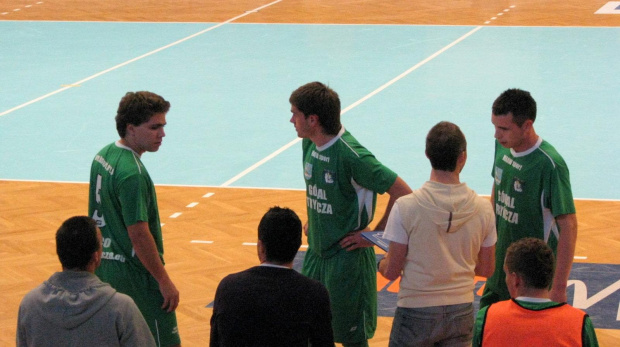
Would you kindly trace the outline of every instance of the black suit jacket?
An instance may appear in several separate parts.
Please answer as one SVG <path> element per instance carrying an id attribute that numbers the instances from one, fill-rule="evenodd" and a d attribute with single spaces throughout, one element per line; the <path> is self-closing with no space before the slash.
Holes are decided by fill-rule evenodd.
<path id="1" fill-rule="evenodd" d="M 329 297 L 326 288 L 319 282 L 306 277 L 294 270 L 264 266 L 257 266 L 241 272 L 229 275 L 222 280 L 217 289 L 213 307 L 213 314 L 211 320 L 210 346 L 240 347 L 245 346 L 284 346 L 289 347 L 302 346 L 307 347 L 309 342 L 313 346 L 334 346 Z"/>

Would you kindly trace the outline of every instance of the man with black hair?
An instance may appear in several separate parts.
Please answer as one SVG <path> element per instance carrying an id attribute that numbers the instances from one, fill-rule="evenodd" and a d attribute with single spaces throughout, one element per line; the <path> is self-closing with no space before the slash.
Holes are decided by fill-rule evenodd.
<path id="1" fill-rule="evenodd" d="M 505 281 L 512 299 L 498 302 L 482 308 L 478 313 L 475 329 L 473 346 L 498 347 L 509 344 L 515 346 L 576 346 L 597 347 L 598 343 L 592 322 L 586 313 L 565 303 L 554 302 L 550 298 L 550 288 L 554 277 L 555 259 L 552 249 L 541 239 L 530 237 L 513 242 L 507 249 L 504 265 Z"/>
<path id="2" fill-rule="evenodd" d="M 563 158 L 553 146 L 537 134 L 534 125 L 537 115 L 537 103 L 529 92 L 521 89 L 512 88 L 503 92 L 493 102 L 491 120 L 495 130 L 495 154 L 492 175 L 494 179 L 491 197 L 496 216 L 496 226 L 498 233 L 495 272 L 487 280 L 483 294 L 480 300 L 480 307 L 511 298 L 504 281 L 503 264 L 506 250 L 511 243 L 525 237 L 534 237 L 544 240 L 555 252 L 557 261 L 554 278 L 550 292 L 550 298 L 557 302 L 566 302 L 567 298 L 566 288 L 574 256 L 578 231 L 578 226 L 568 167 Z"/>
<path id="3" fill-rule="evenodd" d="M 258 239 L 257 248 L 260 265 L 238 273 L 229 275 L 222 280 L 216 291 L 211 322 L 210 346 L 266 346 L 307 347 L 310 343 L 313 347 L 322 346 L 334 346 L 329 297 L 326 288 L 317 281 L 307 278 L 292 269 L 294 258 L 301 244 L 302 223 L 294 211 L 276 206 L 269 209 L 260 222 L 258 229 Z"/>
<path id="4" fill-rule="evenodd" d="M 133 300 L 128 296 L 118 292 L 108 284 L 101 281 L 93 272 L 100 264 L 102 253 L 102 236 L 94 220 L 85 216 L 71 217 L 63 223 L 56 233 L 56 248 L 63 270 L 52 275 L 49 279 L 26 295 L 20 305 L 16 338 L 18 346 L 155 346 L 155 342 L 145 321 Z"/>

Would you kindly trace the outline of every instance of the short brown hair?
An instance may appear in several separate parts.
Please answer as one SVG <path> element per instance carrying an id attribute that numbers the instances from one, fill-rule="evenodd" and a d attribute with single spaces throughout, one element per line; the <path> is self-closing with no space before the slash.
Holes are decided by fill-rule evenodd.
<path id="1" fill-rule="evenodd" d="M 170 107 L 170 103 L 160 96 L 154 93 L 146 91 L 139 91 L 137 92 L 128 92 L 121 100 L 118 107 L 117 114 L 115 118 L 117 131 L 121 138 L 125 138 L 127 125 L 130 124 L 138 126 L 149 121 L 154 114 L 161 113 L 167 113 Z"/>
<path id="2" fill-rule="evenodd" d="M 324 132 L 329 135 L 337 135 L 341 128 L 340 116 L 341 110 L 340 100 L 338 94 L 332 89 L 320 82 L 310 82 L 296 89 L 291 95 L 289 99 L 290 103 L 303 113 L 306 118 L 311 115 L 318 115 L 319 124 L 322 126 Z"/>
<path id="3" fill-rule="evenodd" d="M 508 248 L 506 253 L 505 264 L 509 272 L 513 272 L 519 275 L 524 279 L 526 287 L 541 289 L 549 288 L 553 280 L 555 264 L 555 258 L 552 249 L 541 239 L 529 237 L 521 239 L 511 244 Z"/>
<path id="4" fill-rule="evenodd" d="M 462 152 L 466 151 L 467 143 L 464 135 L 460 129 L 456 124 L 450 122 L 442 121 L 435 125 L 429 132 L 426 138 L 426 147 L 425 152 L 431 163 L 432 169 L 452 172 L 455 171 L 458 157 Z"/>

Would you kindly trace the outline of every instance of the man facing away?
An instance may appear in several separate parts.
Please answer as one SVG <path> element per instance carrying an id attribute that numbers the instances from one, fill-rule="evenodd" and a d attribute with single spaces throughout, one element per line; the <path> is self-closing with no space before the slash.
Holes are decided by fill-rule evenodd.
<path id="1" fill-rule="evenodd" d="M 391 207 L 397 198 L 411 192 L 409 186 L 391 170 L 383 165 L 342 126 L 340 120 L 340 100 L 336 92 L 320 82 L 311 82 L 296 89 L 289 98 L 292 116 L 290 122 L 294 124 L 298 136 L 302 138 L 303 162 L 306 187 L 308 221 L 304 228 L 307 236 L 309 247 L 304 259 L 302 273 L 323 283 L 329 291 L 332 305 L 334 335 L 337 342 L 341 342 L 345 347 L 369 345 L 367 340 L 374 336 L 377 319 L 376 261 L 373 244 L 362 237 L 361 232 L 367 229 L 374 216 L 377 193 L 388 193 L 390 197 L 386 212 L 374 229 L 383 230 Z"/>
<path id="2" fill-rule="evenodd" d="M 260 265 L 238 273 L 229 275 L 221 281 L 216 291 L 211 322 L 210 346 L 264 346 L 301 347 L 334 346 L 329 298 L 327 290 L 320 282 L 307 278 L 292 269 L 294 258 L 301 244 L 302 225 L 300 220 L 293 210 L 276 206 L 269 209 L 259 223 L 257 248 Z"/>
<path id="3" fill-rule="evenodd" d="M 155 342 L 145 321 L 134 302 L 129 296 L 119 293 L 108 284 L 101 281 L 94 273 L 100 263 L 102 254 L 102 240 L 101 233 L 92 219 L 85 216 L 78 216 L 67 219 L 56 232 L 56 249 L 63 270 L 54 274 L 45 282 L 28 293 L 21 302 L 18 315 L 18 324 L 16 338 L 18 346 L 155 346 Z"/>
<path id="4" fill-rule="evenodd" d="M 132 297 L 140 309 L 156 340 L 160 346 L 181 345 L 175 311 L 179 302 L 179 293 L 164 267 L 162 233 L 154 184 L 141 160 L 143 152 L 154 152 L 158 150 L 165 135 L 166 115 L 171 104 L 158 95 L 150 92 L 128 92 L 120 101 L 115 121 L 120 140 L 105 146 L 95 157 L 91 166 L 89 194 L 89 214 L 98 224 L 103 235 L 103 261 L 96 273 L 102 280 L 111 284 L 115 289 Z"/>
<path id="5" fill-rule="evenodd" d="M 557 302 L 567 302 L 566 288 L 573 260 L 577 234 L 577 221 L 567 165 L 561 156 L 552 145 L 537 135 L 534 128 L 534 122 L 536 118 L 536 103 L 529 92 L 518 89 L 507 89 L 495 100 L 492 107 L 492 122 L 495 128 L 495 159 L 492 173 L 494 182 L 491 196 L 496 215 L 496 224 L 498 235 L 495 272 L 487 281 L 483 295 L 480 301 L 480 308 L 491 303 L 511 298 L 504 281 L 503 264 L 506 250 L 511 243 L 525 237 L 535 237 L 543 240 L 556 252 L 557 266 L 550 294 L 551 299 Z"/>
<path id="6" fill-rule="evenodd" d="M 383 276 L 391 280 L 401 277 L 397 306 L 389 343 L 389 347 L 416 346 L 470 346 L 474 321 L 473 311 L 474 289 L 474 276 L 488 276 L 493 273 L 495 245 L 497 237 L 493 210 L 487 199 L 481 197 L 460 181 L 460 173 L 466 162 L 467 157 L 465 136 L 455 124 L 448 122 L 440 122 L 431 129 L 427 135 L 425 153 L 432 166 L 430 178 L 421 188 L 397 200 L 390 214 L 383 237 L 391 241 L 386 256 L 379 263 L 379 270 Z"/>
<path id="7" fill-rule="evenodd" d="M 578 346 L 597 347 L 598 343 L 592 322 L 586 313 L 567 304 L 551 301 L 549 289 L 554 277 L 554 257 L 552 249 L 542 240 L 535 238 L 523 238 L 511 244 L 507 250 L 504 265 L 505 281 L 512 299 L 495 303 L 483 308 L 478 312 L 473 347 L 498 347 L 507 345 L 541 347 L 552 346 Z"/>

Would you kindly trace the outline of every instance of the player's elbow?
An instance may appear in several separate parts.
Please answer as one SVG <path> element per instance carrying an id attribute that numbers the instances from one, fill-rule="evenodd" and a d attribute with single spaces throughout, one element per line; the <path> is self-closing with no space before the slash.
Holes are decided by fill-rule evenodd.
<path id="1" fill-rule="evenodd" d="M 381 273 L 383 275 L 382 276 L 391 281 L 393 281 L 399 278 L 401 274 L 401 271 L 398 271 L 395 269 L 388 267 L 386 270 Z"/>

